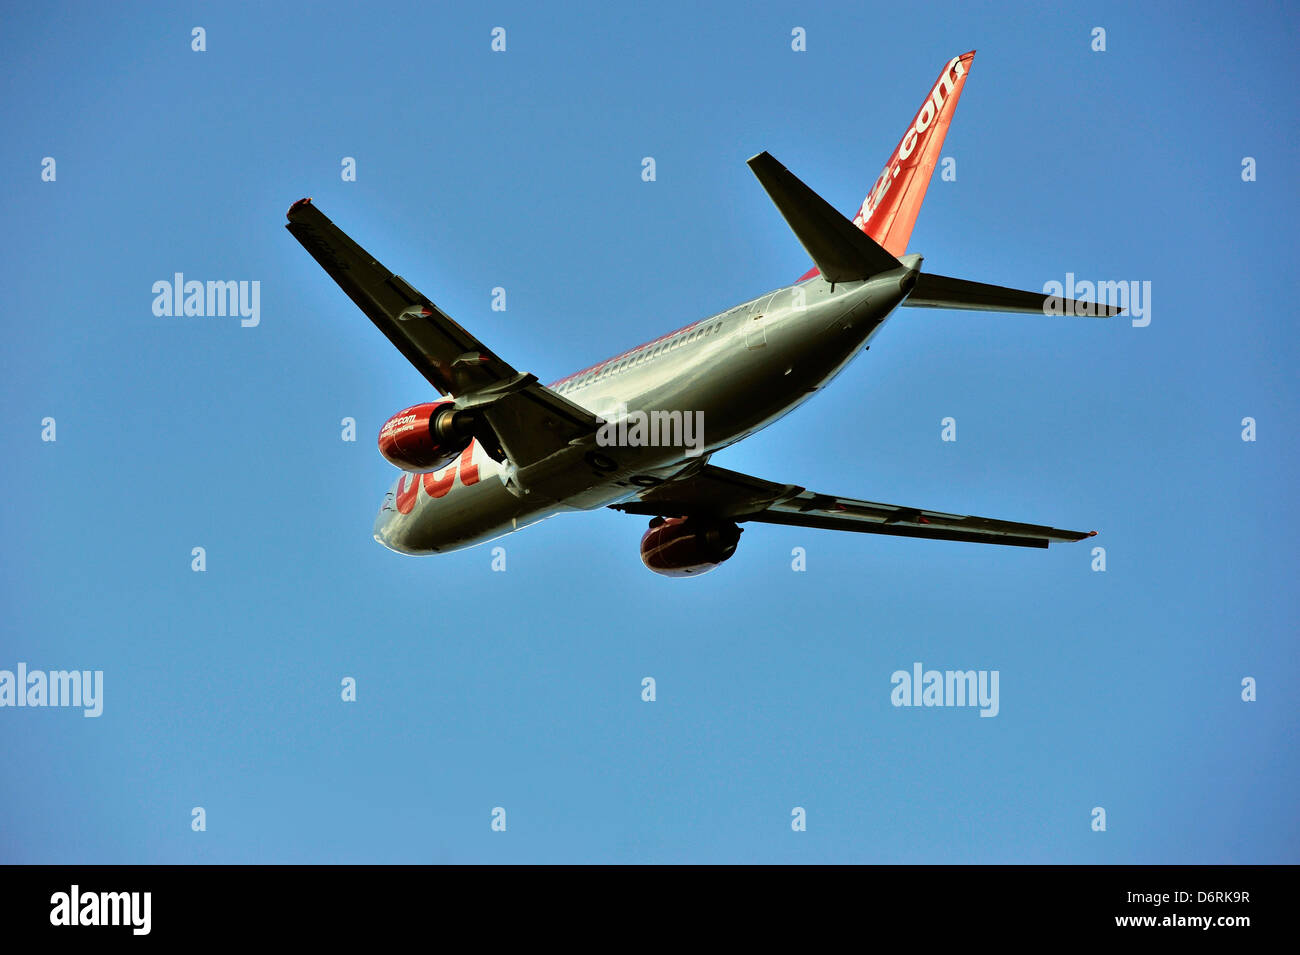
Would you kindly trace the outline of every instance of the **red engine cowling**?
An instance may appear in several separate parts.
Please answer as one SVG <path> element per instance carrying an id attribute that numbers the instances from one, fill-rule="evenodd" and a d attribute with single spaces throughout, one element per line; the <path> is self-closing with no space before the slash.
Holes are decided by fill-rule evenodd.
<path id="1" fill-rule="evenodd" d="M 455 460 L 471 440 L 470 435 L 461 435 L 448 426 L 450 400 L 420 404 L 403 410 L 389 418 L 378 434 L 378 448 L 384 459 L 407 472 L 426 472 L 440 469 Z"/>
<path id="2" fill-rule="evenodd" d="M 727 560 L 735 553 L 742 529 L 733 522 L 692 518 L 657 518 L 650 522 L 649 528 L 642 538 L 640 548 L 642 561 L 649 570 L 662 575 L 673 577 L 702 575 Z"/>

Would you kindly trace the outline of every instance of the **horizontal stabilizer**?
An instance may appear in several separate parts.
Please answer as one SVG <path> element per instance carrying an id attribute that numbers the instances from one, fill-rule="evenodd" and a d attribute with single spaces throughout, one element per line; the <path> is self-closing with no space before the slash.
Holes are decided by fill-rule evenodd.
<path id="1" fill-rule="evenodd" d="M 748 164 L 826 280 L 833 283 L 860 280 L 901 267 L 900 262 L 800 180 L 766 151 L 748 160 Z"/>
<path id="2" fill-rule="evenodd" d="M 1104 305 L 1047 295 L 1041 292 L 1025 291 L 931 274 L 922 272 L 918 275 L 916 283 L 910 295 L 902 304 L 910 307 L 936 308 L 1094 317 L 1109 317 L 1124 311 L 1123 307 Z"/>

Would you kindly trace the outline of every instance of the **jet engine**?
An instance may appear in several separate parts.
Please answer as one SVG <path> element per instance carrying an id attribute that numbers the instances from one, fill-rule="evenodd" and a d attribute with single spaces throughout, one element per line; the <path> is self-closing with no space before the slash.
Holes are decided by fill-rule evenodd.
<path id="1" fill-rule="evenodd" d="M 735 553 L 742 529 L 732 521 L 686 517 L 655 517 L 641 540 L 640 550 L 642 561 L 648 569 L 661 575 L 673 577 L 702 575 L 727 560 Z"/>
<path id="2" fill-rule="evenodd" d="M 390 417 L 380 430 L 378 438 L 379 452 L 391 463 L 407 472 L 425 472 L 437 470 L 451 463 L 471 443 L 474 424 L 472 412 L 455 410 L 451 401 L 439 401 L 419 404 L 403 410 Z"/>

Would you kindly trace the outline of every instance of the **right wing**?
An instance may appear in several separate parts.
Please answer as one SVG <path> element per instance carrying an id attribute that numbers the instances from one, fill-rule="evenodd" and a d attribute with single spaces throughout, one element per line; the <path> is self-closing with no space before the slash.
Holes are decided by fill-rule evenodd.
<path id="1" fill-rule="evenodd" d="M 287 228 L 362 311 L 439 392 L 457 399 L 459 407 L 479 408 L 494 433 L 498 449 L 519 468 L 526 467 L 597 431 L 600 422 L 594 415 L 538 382 L 535 376 L 518 372 L 400 277 L 390 272 L 306 199 L 294 203 L 289 210 Z M 492 439 L 482 435 L 485 448 L 492 450 Z"/>
<path id="2" fill-rule="evenodd" d="M 692 476 L 661 484 L 641 494 L 638 499 L 611 506 L 615 509 L 634 514 L 671 517 L 710 517 L 741 522 L 758 522 L 899 536 L 1045 548 L 1051 543 L 1078 541 L 1096 534 L 1022 523 L 898 506 L 813 493 L 795 485 L 783 485 L 706 464 Z"/>

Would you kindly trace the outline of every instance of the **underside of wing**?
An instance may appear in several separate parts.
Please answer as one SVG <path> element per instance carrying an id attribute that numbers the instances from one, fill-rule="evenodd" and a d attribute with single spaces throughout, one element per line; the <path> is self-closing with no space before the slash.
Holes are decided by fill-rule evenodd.
<path id="1" fill-rule="evenodd" d="M 667 517 L 697 517 L 809 527 L 898 536 L 1046 548 L 1050 543 L 1082 540 L 1095 534 L 1022 523 L 879 503 L 814 493 L 795 485 L 781 485 L 707 464 L 692 476 L 656 486 L 635 500 L 612 506 L 627 513 Z"/>
<path id="2" fill-rule="evenodd" d="M 413 287 L 379 263 L 311 203 L 308 198 L 294 203 L 288 213 L 288 230 L 406 358 L 441 393 L 456 396 L 516 377 L 518 373 Z"/>
<path id="3" fill-rule="evenodd" d="M 454 397 L 458 410 L 477 416 L 474 434 L 493 457 L 506 458 L 522 470 L 598 429 L 600 422 L 589 412 L 538 382 L 537 377 L 517 371 L 400 277 L 385 268 L 305 198 L 289 208 L 287 228 L 371 321 L 440 393 Z"/>
<path id="4" fill-rule="evenodd" d="M 493 389 L 474 395 L 464 404 L 467 409 L 478 409 L 491 431 L 491 437 L 483 441 L 486 449 L 492 454 L 491 438 L 495 438 L 500 452 L 493 457 L 507 458 L 519 469 L 528 468 L 572 443 L 597 433 L 601 422 L 591 413 L 538 382 L 533 375 L 511 382 L 500 395 Z"/>

